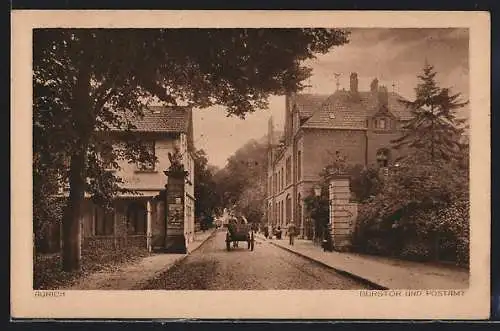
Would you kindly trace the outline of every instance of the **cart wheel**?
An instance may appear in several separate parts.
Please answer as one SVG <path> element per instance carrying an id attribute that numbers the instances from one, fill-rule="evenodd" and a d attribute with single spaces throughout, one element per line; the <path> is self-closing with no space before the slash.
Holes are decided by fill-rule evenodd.
<path id="1" fill-rule="evenodd" d="M 251 248 L 250 246 L 252 252 L 254 249 L 254 245 L 255 241 L 252 239 L 250 243 L 251 243 Z"/>

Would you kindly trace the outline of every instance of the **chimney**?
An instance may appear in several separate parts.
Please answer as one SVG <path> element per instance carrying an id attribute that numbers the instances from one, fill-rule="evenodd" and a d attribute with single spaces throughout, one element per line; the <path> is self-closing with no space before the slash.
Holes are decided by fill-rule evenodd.
<path id="1" fill-rule="evenodd" d="M 372 93 L 376 93 L 378 90 L 378 79 L 376 78 L 374 78 L 370 85 L 370 89 Z"/>
<path id="2" fill-rule="evenodd" d="M 350 89 L 351 93 L 358 93 L 358 80 L 357 73 L 351 73 L 350 78 Z"/>
<path id="3" fill-rule="evenodd" d="M 378 93 L 378 99 L 379 107 L 381 108 L 388 109 L 388 91 L 386 86 L 380 86 Z"/>

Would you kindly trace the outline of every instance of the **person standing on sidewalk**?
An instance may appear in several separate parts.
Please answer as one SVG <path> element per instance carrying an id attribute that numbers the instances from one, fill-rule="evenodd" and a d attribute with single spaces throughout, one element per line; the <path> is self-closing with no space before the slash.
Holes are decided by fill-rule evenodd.
<path id="1" fill-rule="evenodd" d="M 294 220 L 290 221 L 287 227 L 287 230 L 289 238 L 289 245 L 294 245 L 294 238 L 296 234 L 296 228 L 294 222 L 292 221 Z"/>

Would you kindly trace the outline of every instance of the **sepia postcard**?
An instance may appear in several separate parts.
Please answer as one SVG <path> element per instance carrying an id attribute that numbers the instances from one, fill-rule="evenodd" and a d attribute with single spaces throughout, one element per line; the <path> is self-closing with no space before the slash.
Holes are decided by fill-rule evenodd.
<path id="1" fill-rule="evenodd" d="M 148 318 L 247 319 L 481 319 L 490 316 L 490 20 L 487 12 L 253 11 L 207 11 L 13 10 L 12 15 L 11 127 L 12 205 L 11 228 L 11 314 L 12 318 L 88 319 Z"/>

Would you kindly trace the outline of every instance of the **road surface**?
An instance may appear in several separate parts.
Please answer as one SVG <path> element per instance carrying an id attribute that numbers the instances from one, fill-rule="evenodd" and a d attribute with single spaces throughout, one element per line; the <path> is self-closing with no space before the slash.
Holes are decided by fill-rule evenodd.
<path id="1" fill-rule="evenodd" d="M 368 286 L 309 260 L 257 239 L 254 251 L 248 251 L 246 242 L 240 242 L 239 247 L 227 251 L 225 247 L 225 231 L 218 231 L 213 237 L 209 239 L 198 249 L 181 262 L 149 282 L 143 289 L 190 290 L 246 290 L 319 289 L 369 289 Z"/>

